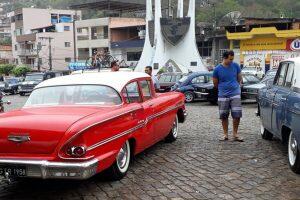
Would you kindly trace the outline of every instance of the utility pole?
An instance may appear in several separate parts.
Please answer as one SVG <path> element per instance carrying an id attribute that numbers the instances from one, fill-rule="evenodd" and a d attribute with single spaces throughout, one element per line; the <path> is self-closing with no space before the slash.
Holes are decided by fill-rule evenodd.
<path id="1" fill-rule="evenodd" d="M 48 40 L 49 44 L 49 70 L 52 71 L 52 44 L 51 46 L 52 40 L 55 38 L 49 37 L 38 37 L 43 40 L 45 40 L 43 39 Z"/>

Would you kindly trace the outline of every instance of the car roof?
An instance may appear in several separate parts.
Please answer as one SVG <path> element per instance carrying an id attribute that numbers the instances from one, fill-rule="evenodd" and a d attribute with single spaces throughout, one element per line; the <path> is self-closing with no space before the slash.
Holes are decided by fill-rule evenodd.
<path id="1" fill-rule="evenodd" d="M 194 72 L 188 75 L 190 76 L 193 77 L 191 76 L 205 75 L 211 75 L 214 73 L 212 72 L 202 71 L 204 72 Z"/>
<path id="2" fill-rule="evenodd" d="M 63 85 L 104 85 L 109 86 L 113 88 L 119 92 L 123 89 L 126 84 L 132 80 L 142 78 L 150 78 L 150 76 L 145 73 L 135 72 L 104 72 L 98 73 L 100 72 L 97 72 L 93 73 L 87 73 L 71 75 L 59 77 L 47 80 L 39 84 L 36 88 L 47 87 Z"/>

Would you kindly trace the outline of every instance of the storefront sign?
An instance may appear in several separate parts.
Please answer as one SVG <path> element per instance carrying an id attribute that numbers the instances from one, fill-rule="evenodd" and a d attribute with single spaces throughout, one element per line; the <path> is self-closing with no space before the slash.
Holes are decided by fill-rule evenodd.
<path id="1" fill-rule="evenodd" d="M 242 51 L 250 51 L 257 50 L 255 51 L 262 50 L 282 50 L 286 49 L 287 40 L 284 38 L 254 38 L 256 39 L 245 40 L 241 40 L 240 45 L 241 52 Z"/>
<path id="2" fill-rule="evenodd" d="M 300 38 L 296 39 L 290 40 L 287 41 L 287 50 L 294 51 L 300 51 Z"/>
<path id="3" fill-rule="evenodd" d="M 270 64 L 270 68 L 272 69 L 276 69 L 278 68 L 281 61 L 287 58 L 287 56 L 285 55 L 271 55 Z"/>
<path id="4" fill-rule="evenodd" d="M 265 70 L 265 56 L 263 55 L 245 55 L 244 60 L 244 67 L 251 67 L 256 68 L 256 71 L 260 73 L 264 74 Z"/>

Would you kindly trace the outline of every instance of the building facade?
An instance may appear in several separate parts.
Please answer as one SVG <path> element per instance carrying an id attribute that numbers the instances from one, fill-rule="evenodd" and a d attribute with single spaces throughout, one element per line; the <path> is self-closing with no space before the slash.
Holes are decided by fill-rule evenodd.
<path id="1" fill-rule="evenodd" d="M 270 69 L 278 68 L 279 62 L 284 59 L 294 57 L 300 56 L 300 19 L 278 18 L 271 19 L 253 18 L 245 18 L 243 25 L 226 27 L 227 31 L 227 37 L 230 41 L 230 48 L 233 49 L 240 54 L 240 63 L 245 67 L 255 67 L 259 71 L 263 71 L 264 73 Z"/>
<path id="2" fill-rule="evenodd" d="M 97 52 L 108 53 L 114 58 L 118 60 L 123 64 L 129 66 L 135 66 L 139 59 L 141 54 L 144 42 L 143 38 L 141 38 L 140 34 L 145 28 L 145 20 L 138 18 L 121 18 L 107 17 L 105 18 L 92 19 L 77 21 L 75 23 L 76 31 L 76 49 L 77 61 L 81 62 L 85 62 L 91 59 Z"/>
<path id="3" fill-rule="evenodd" d="M 0 45 L 0 64 L 5 64 L 12 63 L 13 59 L 12 51 L 12 47 L 8 45 Z"/>
<path id="4" fill-rule="evenodd" d="M 69 10 L 39 9 L 33 8 L 23 8 L 10 13 L 11 19 L 12 42 L 14 63 L 19 65 L 22 64 L 30 66 L 34 69 L 41 70 L 66 70 L 74 55 L 73 22 L 74 18 L 81 18 L 81 12 Z"/>

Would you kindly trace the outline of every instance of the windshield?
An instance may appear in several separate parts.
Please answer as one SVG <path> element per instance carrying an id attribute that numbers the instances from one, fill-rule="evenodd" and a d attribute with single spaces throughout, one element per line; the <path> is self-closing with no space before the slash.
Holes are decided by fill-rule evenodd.
<path id="1" fill-rule="evenodd" d="M 59 86 L 40 88 L 33 91 L 26 103 L 25 107 L 37 106 L 50 105 L 54 106 L 59 105 L 118 105 L 122 103 L 122 101 L 118 93 L 113 89 L 107 86 L 95 85 L 73 85 L 71 86 Z"/>
<path id="2" fill-rule="evenodd" d="M 188 76 L 183 76 L 179 81 L 179 83 L 181 83 L 185 82 L 188 78 Z"/>
<path id="3" fill-rule="evenodd" d="M 245 67 L 247 68 L 243 68 L 242 71 L 256 71 L 256 68 L 252 67 Z"/>
<path id="4" fill-rule="evenodd" d="M 10 84 L 14 84 L 18 82 L 16 79 L 6 79 L 6 82 Z"/>
<path id="5" fill-rule="evenodd" d="M 41 80 L 42 82 L 43 78 L 43 75 L 41 74 L 37 74 L 39 75 L 30 75 L 26 76 L 25 81 L 34 81 Z"/>
<path id="6" fill-rule="evenodd" d="M 256 83 L 260 82 L 260 79 L 255 76 L 244 76 L 244 77 L 247 81 L 246 82 Z"/>

